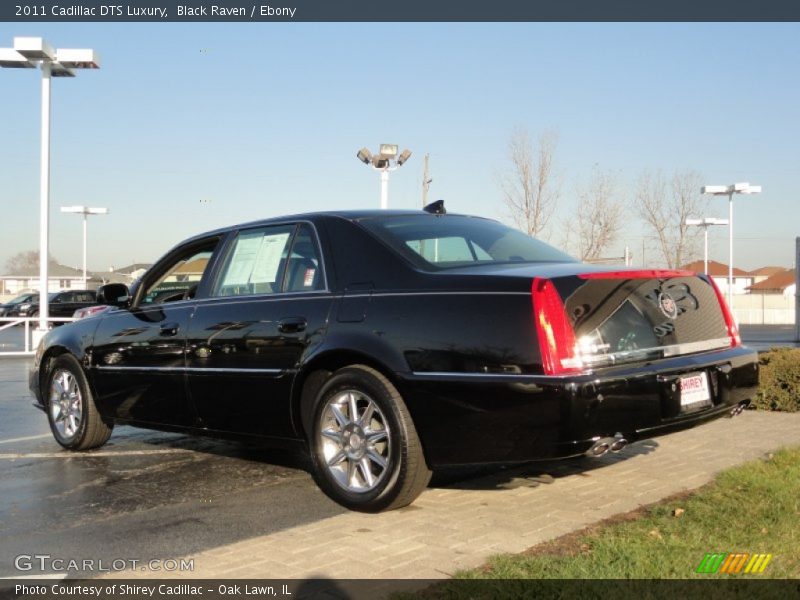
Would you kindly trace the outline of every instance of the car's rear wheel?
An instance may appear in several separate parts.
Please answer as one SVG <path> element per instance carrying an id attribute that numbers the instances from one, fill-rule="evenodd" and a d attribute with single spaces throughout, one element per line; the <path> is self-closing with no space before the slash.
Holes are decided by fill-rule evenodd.
<path id="1" fill-rule="evenodd" d="M 113 425 L 105 422 L 97 410 L 84 373 L 78 362 L 73 356 L 65 354 L 56 358 L 53 362 L 48 374 L 45 388 L 48 418 L 52 432 L 57 442 L 65 448 L 73 450 L 84 450 L 99 447 L 106 443 L 112 433 Z"/>
<path id="2" fill-rule="evenodd" d="M 339 370 L 328 380 L 319 393 L 314 407 L 310 442 L 318 483 L 328 496 L 350 509 L 372 512 L 397 508 L 410 504 L 426 487 L 431 477 L 414 424 L 402 398 L 392 383 L 378 371 L 363 365 L 354 365 Z"/>

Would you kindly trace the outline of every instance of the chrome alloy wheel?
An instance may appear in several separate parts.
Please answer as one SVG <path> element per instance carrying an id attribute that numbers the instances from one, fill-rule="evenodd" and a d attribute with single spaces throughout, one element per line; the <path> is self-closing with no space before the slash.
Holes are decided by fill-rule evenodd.
<path id="1" fill-rule="evenodd" d="M 83 403 L 80 388 L 76 379 L 72 373 L 67 370 L 59 369 L 53 375 L 50 388 L 49 403 L 51 418 L 63 439 L 68 440 L 75 436 L 79 429 L 83 418 Z"/>
<path id="2" fill-rule="evenodd" d="M 389 460 L 391 445 L 391 433 L 386 419 L 377 404 L 364 393 L 354 390 L 345 390 L 336 394 L 329 399 L 321 413 L 318 432 L 319 442 L 326 468 L 336 483 L 347 491 L 359 493 L 369 492 L 377 487 L 386 474 Z"/>

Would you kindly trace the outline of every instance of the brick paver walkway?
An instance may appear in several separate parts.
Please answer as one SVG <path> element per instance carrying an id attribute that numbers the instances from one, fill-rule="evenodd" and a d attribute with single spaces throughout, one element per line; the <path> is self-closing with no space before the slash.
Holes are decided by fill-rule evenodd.
<path id="1" fill-rule="evenodd" d="M 696 488 L 710 481 L 718 471 L 762 456 L 785 445 L 800 445 L 800 414 L 748 412 L 733 419 L 722 419 L 694 429 L 634 444 L 618 455 L 608 455 L 602 458 L 542 463 L 446 487 L 427 489 L 411 507 L 383 514 L 346 513 L 265 536 L 211 549 L 191 557 L 195 562 L 195 572 L 182 574 L 187 577 L 220 578 L 444 578 L 460 568 L 479 566 L 492 554 L 519 551 L 598 521 L 682 491 Z M 122 572 L 115 577 L 142 577 L 142 573 Z"/>

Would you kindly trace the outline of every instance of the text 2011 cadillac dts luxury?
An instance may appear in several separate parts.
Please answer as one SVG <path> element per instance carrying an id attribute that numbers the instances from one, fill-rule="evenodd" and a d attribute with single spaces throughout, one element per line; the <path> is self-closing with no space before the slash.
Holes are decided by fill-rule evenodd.
<path id="1" fill-rule="evenodd" d="M 531 237 L 488 219 L 446 214 L 440 202 L 425 211 L 328 212 L 271 219 L 207 233 L 180 244 L 159 260 L 131 290 L 117 283 L 100 288 L 102 300 L 117 308 L 51 331 L 39 347 L 29 383 L 38 407 L 45 411 L 58 444 L 73 450 L 94 449 L 107 441 L 115 424 L 297 445 L 309 449 L 319 485 L 331 498 L 352 509 L 375 511 L 408 505 L 426 487 L 433 469 L 448 465 L 517 461 L 618 451 L 627 443 L 740 412 L 754 394 L 759 379 L 756 353 L 743 347 L 724 299 L 709 277 L 681 271 L 616 270 L 583 264 Z"/>

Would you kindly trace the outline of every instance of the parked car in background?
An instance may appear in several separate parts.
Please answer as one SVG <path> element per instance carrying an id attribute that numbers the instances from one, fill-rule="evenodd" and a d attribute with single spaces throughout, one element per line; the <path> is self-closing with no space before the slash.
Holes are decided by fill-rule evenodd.
<path id="1" fill-rule="evenodd" d="M 213 231 L 182 242 L 157 262 L 131 290 L 119 283 L 101 287 L 99 297 L 117 307 L 48 332 L 37 350 L 29 384 L 37 406 L 46 412 L 55 440 L 67 449 L 84 450 L 104 445 L 116 424 L 250 440 L 258 439 L 309 451 L 319 485 L 332 499 L 354 510 L 378 511 L 409 505 L 426 486 L 434 469 L 450 465 L 504 463 L 621 451 L 628 443 L 740 413 L 757 391 L 757 353 L 742 346 L 732 315 L 711 278 L 686 271 L 634 270 L 583 264 L 522 232 L 483 218 L 447 214 L 437 202 L 425 211 L 328 212 L 277 218 Z"/>
<path id="2" fill-rule="evenodd" d="M 3 304 L 0 304 L 0 317 L 8 316 L 10 311 L 22 304 L 29 303 L 34 300 L 34 297 L 38 296 L 38 292 L 30 292 L 28 293 L 24 293 Z"/>
<path id="3" fill-rule="evenodd" d="M 91 290 L 71 290 L 52 293 L 48 294 L 49 315 L 52 317 L 72 317 L 76 310 L 98 304 L 96 292 Z M 37 292 L 30 301 L 18 304 L 9 312 L 8 316 L 31 317 L 35 317 L 39 315 L 39 296 Z"/>

